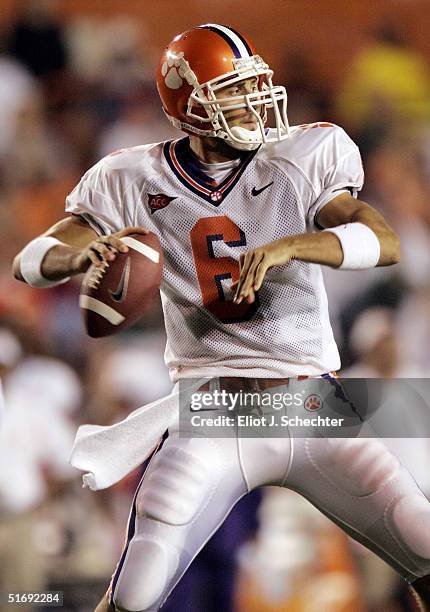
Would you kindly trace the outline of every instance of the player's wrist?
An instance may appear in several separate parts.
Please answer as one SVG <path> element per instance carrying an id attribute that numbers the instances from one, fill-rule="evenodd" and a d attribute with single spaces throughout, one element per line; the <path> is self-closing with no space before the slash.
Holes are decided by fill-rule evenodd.
<path id="1" fill-rule="evenodd" d="M 287 262 L 297 257 L 298 241 L 299 236 L 289 236 L 281 239 L 275 242 L 276 249 L 279 253 L 281 258 Z"/>
<path id="2" fill-rule="evenodd" d="M 339 242 L 335 235 L 322 232 L 314 232 L 312 233 L 300 234 L 293 236 L 287 238 L 289 251 L 289 260 L 295 259 L 301 261 L 323 265 L 337 267 L 341 264 L 343 256 Z"/>
<path id="3" fill-rule="evenodd" d="M 54 237 L 50 236 L 41 236 L 31 241 L 23 250 L 20 255 L 20 270 L 22 278 L 31 286 L 37 288 L 49 288 L 65 282 L 69 279 L 68 270 L 61 270 L 61 257 L 58 257 L 58 250 L 66 246 Z M 52 261 L 57 262 L 56 266 L 52 266 Z"/>
<path id="4" fill-rule="evenodd" d="M 59 243 L 47 252 L 41 263 L 41 272 L 43 276 L 49 280 L 56 281 L 60 281 L 67 277 L 73 276 L 82 272 L 85 272 L 87 268 L 83 268 L 80 259 L 82 252 L 81 248 L 71 246 L 63 243 Z"/>
<path id="5" fill-rule="evenodd" d="M 75 275 L 85 273 L 91 264 L 91 261 L 83 249 L 74 247 L 70 247 L 67 252 L 64 252 L 64 269 L 63 271 L 70 275 Z"/>

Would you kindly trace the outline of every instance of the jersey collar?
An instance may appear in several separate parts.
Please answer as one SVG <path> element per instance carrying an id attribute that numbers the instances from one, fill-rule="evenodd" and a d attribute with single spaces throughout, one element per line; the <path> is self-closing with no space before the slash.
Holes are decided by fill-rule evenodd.
<path id="1" fill-rule="evenodd" d="M 194 154 L 190 151 L 189 138 L 186 137 L 175 141 L 168 141 L 164 144 L 163 149 L 164 156 L 170 168 L 181 183 L 194 193 L 215 206 L 219 206 L 236 184 L 250 162 L 259 149 L 249 152 L 240 152 L 241 162 L 220 184 L 216 185 L 204 172 Z"/>

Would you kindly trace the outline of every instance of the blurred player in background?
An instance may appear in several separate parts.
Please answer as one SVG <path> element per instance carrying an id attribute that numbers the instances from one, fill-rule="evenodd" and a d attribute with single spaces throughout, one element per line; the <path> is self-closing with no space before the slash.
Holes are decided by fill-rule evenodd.
<path id="1" fill-rule="evenodd" d="M 166 362 L 174 382 L 185 378 L 216 377 L 219 388 L 263 390 L 286 386 L 290 378 L 329 376 L 341 366 L 331 328 L 320 265 L 353 270 L 392 265 L 399 260 L 399 239 L 376 210 L 355 198 L 364 181 L 359 150 L 342 129 L 327 122 L 288 127 L 285 88 L 272 84 L 272 72 L 243 35 L 225 26 L 207 23 L 175 37 L 163 53 L 156 83 L 168 120 L 189 135 L 179 140 L 117 151 L 90 168 L 67 200 L 69 216 L 27 245 L 14 261 L 14 276 L 36 287 L 49 287 L 87 270 L 90 265 L 106 266 L 128 248 L 119 239 L 127 233 L 153 231 L 159 236 L 166 257 L 161 293 L 167 334 Z M 430 605 L 427 583 L 430 567 L 430 505 L 408 472 L 378 439 L 310 441 L 306 439 L 228 439 L 184 438 L 173 430 L 152 461 L 133 499 L 126 545 L 107 594 L 96 610 L 155 610 L 160 607 L 203 545 L 220 525 L 239 498 L 257 486 L 271 483 L 296 489 L 350 534 L 392 565 Z"/>

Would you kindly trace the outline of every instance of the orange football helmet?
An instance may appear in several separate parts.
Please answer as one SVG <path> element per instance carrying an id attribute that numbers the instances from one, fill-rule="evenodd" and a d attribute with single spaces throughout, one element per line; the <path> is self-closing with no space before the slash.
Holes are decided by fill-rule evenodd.
<path id="1" fill-rule="evenodd" d="M 289 129 L 287 115 L 287 95 L 284 86 L 274 86 L 272 82 L 273 72 L 243 35 L 228 27 L 215 24 L 206 24 L 194 28 L 176 36 L 163 52 L 157 74 L 157 86 L 165 114 L 174 126 L 188 133 L 221 138 L 237 149 L 252 150 L 264 143 L 281 141 L 288 136 Z M 250 130 L 237 126 L 230 128 L 223 112 L 237 109 L 247 109 L 257 119 L 257 129 Z M 217 98 L 217 91 L 252 77 L 258 77 L 258 90 L 251 93 Z M 267 109 L 273 109 L 275 121 L 274 129 L 266 129 Z"/>

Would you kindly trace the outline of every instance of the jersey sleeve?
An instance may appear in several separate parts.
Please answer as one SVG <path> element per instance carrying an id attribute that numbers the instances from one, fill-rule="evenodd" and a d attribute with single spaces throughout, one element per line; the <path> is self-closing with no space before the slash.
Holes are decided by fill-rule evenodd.
<path id="1" fill-rule="evenodd" d="M 315 220 L 319 211 L 334 198 L 343 192 L 348 191 L 355 197 L 362 188 L 364 180 L 364 172 L 360 153 L 358 148 L 345 131 L 337 126 L 330 128 L 320 128 L 328 131 L 327 136 L 321 144 L 315 161 L 317 172 L 312 178 L 314 187 L 314 198 L 308 209 L 308 222 L 311 227 L 316 227 Z"/>
<path id="2" fill-rule="evenodd" d="M 355 197 L 363 186 L 364 176 L 361 158 L 358 148 L 342 128 L 330 123 L 316 123 L 292 127 L 290 136 L 274 148 L 270 156 L 272 162 L 285 172 L 293 183 L 300 199 L 309 229 L 320 229 L 315 223 L 316 214 L 331 200 L 344 191 L 350 191 Z"/>
<path id="3" fill-rule="evenodd" d="M 88 170 L 74 189 L 66 199 L 66 212 L 82 216 L 99 235 L 105 235 L 119 231 L 125 227 L 125 223 L 122 199 L 117 177 L 115 171 L 108 167 L 104 158 L 94 166 Z"/>

